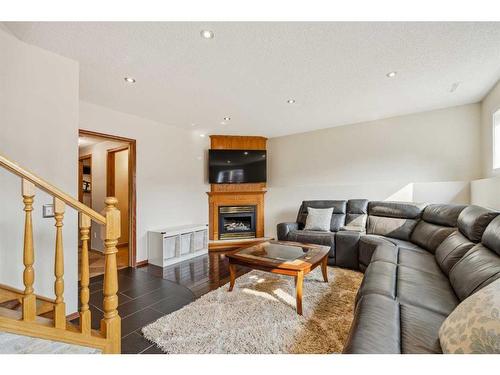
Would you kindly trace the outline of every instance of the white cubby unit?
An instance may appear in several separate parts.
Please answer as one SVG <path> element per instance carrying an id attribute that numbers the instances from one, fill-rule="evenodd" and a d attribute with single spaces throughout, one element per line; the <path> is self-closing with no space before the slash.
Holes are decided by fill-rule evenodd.
<path id="1" fill-rule="evenodd" d="M 208 226 L 205 224 L 198 225 L 186 225 L 162 229 L 158 230 L 148 231 L 148 263 L 158 266 L 164 267 L 198 256 L 208 253 Z"/>

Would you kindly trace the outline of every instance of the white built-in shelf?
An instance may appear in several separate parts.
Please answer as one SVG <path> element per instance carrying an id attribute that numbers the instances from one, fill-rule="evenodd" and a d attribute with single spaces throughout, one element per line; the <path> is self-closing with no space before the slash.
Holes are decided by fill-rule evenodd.
<path id="1" fill-rule="evenodd" d="M 164 267 L 208 253 L 208 226 L 205 224 L 196 224 L 194 225 L 184 225 L 156 230 L 148 231 L 148 263 L 158 266 Z"/>

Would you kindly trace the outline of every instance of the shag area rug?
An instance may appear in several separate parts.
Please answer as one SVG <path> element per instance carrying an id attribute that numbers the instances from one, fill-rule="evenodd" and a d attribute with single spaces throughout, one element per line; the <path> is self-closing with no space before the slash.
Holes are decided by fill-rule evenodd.
<path id="1" fill-rule="evenodd" d="M 233 291 L 228 293 L 228 284 L 206 294 L 197 300 L 177 311 L 163 317 L 142 329 L 143 335 L 166 353 L 183 353 L 187 354 L 202 353 L 237 353 L 258 354 L 281 353 L 341 353 L 352 323 L 355 296 L 362 279 L 362 274 L 358 272 L 334 267 L 328 267 L 329 282 L 325 284 L 319 267 L 305 277 L 303 289 L 303 316 L 299 316 L 296 311 L 294 278 L 255 270 L 237 278 Z"/>

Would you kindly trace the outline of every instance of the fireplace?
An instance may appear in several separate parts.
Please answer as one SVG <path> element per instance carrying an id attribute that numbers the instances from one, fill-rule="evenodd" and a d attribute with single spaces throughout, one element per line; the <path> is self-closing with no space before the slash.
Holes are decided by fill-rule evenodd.
<path id="1" fill-rule="evenodd" d="M 219 240 L 230 239 L 241 239 L 256 238 L 256 205 L 249 205 L 247 206 L 219 206 Z"/>

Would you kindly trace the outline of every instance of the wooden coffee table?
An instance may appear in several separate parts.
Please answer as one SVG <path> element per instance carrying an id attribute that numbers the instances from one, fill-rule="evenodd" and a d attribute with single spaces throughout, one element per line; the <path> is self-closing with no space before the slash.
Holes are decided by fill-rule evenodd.
<path id="1" fill-rule="evenodd" d="M 230 283 L 229 292 L 233 289 L 236 277 L 236 265 L 239 265 L 268 272 L 291 276 L 295 276 L 296 298 L 296 307 L 298 315 L 302 315 L 302 293 L 304 276 L 321 264 L 324 281 L 328 283 L 327 268 L 327 261 L 330 248 L 326 246 L 293 242 L 267 241 L 256 245 L 238 250 L 233 253 L 226 255 L 229 259 Z"/>

